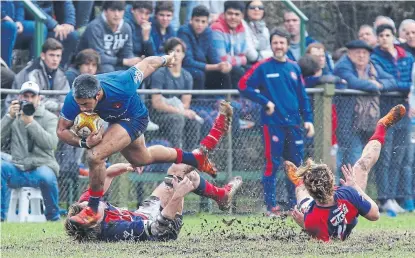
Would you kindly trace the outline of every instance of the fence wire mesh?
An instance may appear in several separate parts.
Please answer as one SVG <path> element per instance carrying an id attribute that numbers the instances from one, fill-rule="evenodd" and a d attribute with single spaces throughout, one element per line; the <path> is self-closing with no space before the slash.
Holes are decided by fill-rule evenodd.
<path id="1" fill-rule="evenodd" d="M 234 116 L 230 135 L 225 137 L 211 157 L 219 169 L 219 175 L 216 180 L 205 174 L 201 174 L 206 179 L 221 186 L 234 176 L 242 176 L 244 184 L 234 200 L 234 213 L 250 213 L 264 211 L 262 186 L 261 181 L 265 163 L 264 148 L 260 118 L 260 106 L 245 99 L 230 95 L 221 97 L 230 99 L 234 108 Z M 310 157 L 319 162 L 327 162 L 335 172 L 337 179 L 340 177 L 338 168 L 340 164 L 356 162 L 360 156 L 364 146 L 373 132 L 374 127 L 369 126 L 365 129 L 356 125 L 357 116 L 356 102 L 372 98 L 371 96 L 336 94 L 333 98 L 322 93 L 309 93 L 314 112 L 316 136 L 310 139 L 305 139 L 304 159 Z M 368 191 L 371 196 L 382 198 L 401 198 L 414 195 L 415 178 L 413 174 L 414 152 L 414 144 L 410 136 L 411 132 L 409 118 L 405 118 L 395 129 L 389 132 L 378 163 L 369 176 Z M 152 109 L 149 95 L 141 94 L 150 112 L 150 120 L 157 125 L 150 128 L 145 132 L 147 146 L 159 144 L 171 147 L 180 147 L 189 152 L 197 147 L 201 139 L 208 133 L 217 114 L 220 96 L 193 96 L 191 108 L 203 119 L 203 123 L 177 115 L 162 113 Z M 145 167 L 144 174 L 129 173 L 116 178 L 105 198 L 116 205 L 133 209 L 138 206 L 145 197 L 149 196 L 154 188 L 161 183 L 170 164 L 156 164 Z M 61 208 L 66 208 L 77 199 L 88 184 L 88 176 L 81 176 L 87 169 L 83 150 L 60 142 L 55 155 L 60 165 L 60 172 L 58 177 Z M 186 197 L 185 211 L 190 212 L 206 211 L 218 212 L 217 204 L 192 194 Z M 404 99 L 389 96 L 380 98 L 380 115 L 384 115 L 391 105 Z M 280 170 L 278 177 L 277 196 L 286 196 L 284 184 L 284 173 Z M 108 165 L 126 161 L 118 152 L 108 159 Z M 1 151 L 9 154 L 9 141 L 2 141 Z M 330 146 L 323 146 L 328 142 Z M 328 147 L 329 152 L 323 150 Z"/>

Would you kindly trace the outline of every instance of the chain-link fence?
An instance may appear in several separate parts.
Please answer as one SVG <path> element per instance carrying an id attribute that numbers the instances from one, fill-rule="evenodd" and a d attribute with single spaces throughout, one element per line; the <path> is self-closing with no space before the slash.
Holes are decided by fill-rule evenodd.
<path id="1" fill-rule="evenodd" d="M 214 94 L 204 94 L 193 92 L 192 108 L 200 117 L 199 121 L 188 119 L 182 116 L 163 113 L 151 108 L 151 96 L 155 91 L 141 89 L 140 94 L 150 111 L 150 119 L 153 123 L 145 133 L 146 142 L 148 146 L 159 144 L 172 147 L 181 147 L 185 150 L 190 151 L 198 146 L 199 142 L 208 133 L 217 114 L 219 100 L 224 98 L 230 100 L 235 110 L 231 132 L 222 141 L 211 157 L 219 169 L 218 177 L 214 179 L 204 173 L 202 176 L 218 185 L 224 185 L 232 176 L 242 176 L 244 184 L 234 201 L 234 212 L 243 213 L 263 211 L 263 191 L 261 182 L 265 161 L 260 114 L 261 106 L 239 97 L 237 91 L 218 91 Z M 359 123 L 362 115 L 358 107 L 367 104 L 370 111 L 368 117 L 378 118 L 386 112 L 392 105 L 400 102 L 404 103 L 404 98 L 392 94 L 384 97 L 365 95 L 357 91 L 348 90 L 335 92 L 333 85 L 327 85 L 317 89 L 307 89 L 314 110 L 315 138 L 305 140 L 305 158 L 310 157 L 317 161 L 324 161 L 335 171 L 338 180 L 339 175 L 337 167 L 342 163 L 354 163 L 359 157 L 374 128 L 370 123 Z M 412 166 L 414 153 L 410 141 L 410 127 L 409 118 L 405 118 L 396 128 L 389 133 L 378 164 L 369 177 L 368 189 L 370 196 L 384 198 L 398 198 L 414 195 L 413 171 Z M 118 206 L 134 209 L 162 181 L 170 164 L 156 164 L 145 167 L 144 174 L 129 173 L 118 177 L 114 180 L 106 199 Z M 56 152 L 56 157 L 61 167 L 58 180 L 60 193 L 60 207 L 66 208 L 79 197 L 80 193 L 87 188 L 88 178 L 85 173 L 87 169 L 83 150 L 60 143 Z M 218 211 L 216 204 L 192 194 L 186 197 L 185 211 Z M 285 175 L 281 170 L 278 174 L 278 196 L 285 196 L 283 184 Z M 126 161 L 118 152 L 108 159 L 108 164 Z M 2 143 L 2 152 L 8 152 L 8 141 Z M 162 93 L 171 94 L 175 91 L 167 91 Z"/>

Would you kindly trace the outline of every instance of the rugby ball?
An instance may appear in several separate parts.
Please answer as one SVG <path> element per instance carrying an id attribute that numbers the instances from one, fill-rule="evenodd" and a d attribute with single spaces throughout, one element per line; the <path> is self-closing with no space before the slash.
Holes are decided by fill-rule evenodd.
<path id="1" fill-rule="evenodd" d="M 90 113 L 84 112 L 79 114 L 78 115 L 74 120 L 74 124 L 72 128 L 72 132 L 78 136 L 81 137 L 88 137 L 91 133 L 91 132 L 99 130 L 102 126 L 103 125 L 103 121 L 99 116 L 99 115 L 95 113 Z"/>

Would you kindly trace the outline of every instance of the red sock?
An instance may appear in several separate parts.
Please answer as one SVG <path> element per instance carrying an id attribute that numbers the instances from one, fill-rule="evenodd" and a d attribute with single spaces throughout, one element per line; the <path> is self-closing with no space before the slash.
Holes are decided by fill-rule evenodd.
<path id="1" fill-rule="evenodd" d="M 90 194 L 91 189 L 89 188 L 83 192 L 80 197 L 78 201 L 78 202 L 82 202 L 87 201 L 89 200 Z"/>
<path id="2" fill-rule="evenodd" d="M 373 135 L 369 140 L 369 141 L 373 140 L 377 140 L 378 141 L 383 145 L 385 140 L 386 132 L 386 128 L 384 124 L 380 123 L 378 123 L 375 129 L 375 131 Z"/>
<path id="3" fill-rule="evenodd" d="M 221 130 L 224 125 L 226 117 L 222 114 L 220 114 L 218 118 L 215 121 L 214 125 L 207 136 L 201 141 L 201 145 L 205 146 L 210 151 L 214 149 L 217 145 L 219 141 L 222 136 L 222 132 Z"/>
<path id="4" fill-rule="evenodd" d="M 183 150 L 178 148 L 175 148 L 175 149 L 177 153 L 177 157 L 175 163 L 178 164 L 182 163 L 183 159 Z"/>
<path id="5" fill-rule="evenodd" d="M 221 188 L 217 187 L 206 180 L 205 183 L 205 187 L 204 196 L 208 197 L 216 201 L 222 200 L 228 190 L 225 187 Z"/>

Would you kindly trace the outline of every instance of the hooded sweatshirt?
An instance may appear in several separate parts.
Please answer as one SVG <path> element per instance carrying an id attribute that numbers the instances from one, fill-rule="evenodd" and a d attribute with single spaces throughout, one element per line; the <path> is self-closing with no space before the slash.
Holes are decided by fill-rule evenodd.
<path id="1" fill-rule="evenodd" d="M 95 50 L 100 54 L 101 60 L 101 64 L 121 65 L 120 60 L 133 57 L 132 31 L 130 26 L 122 20 L 114 33 L 107 23 L 107 22 L 103 12 L 102 15 L 93 20 L 87 27 L 79 43 L 78 52 L 88 48 L 91 48 Z"/>

